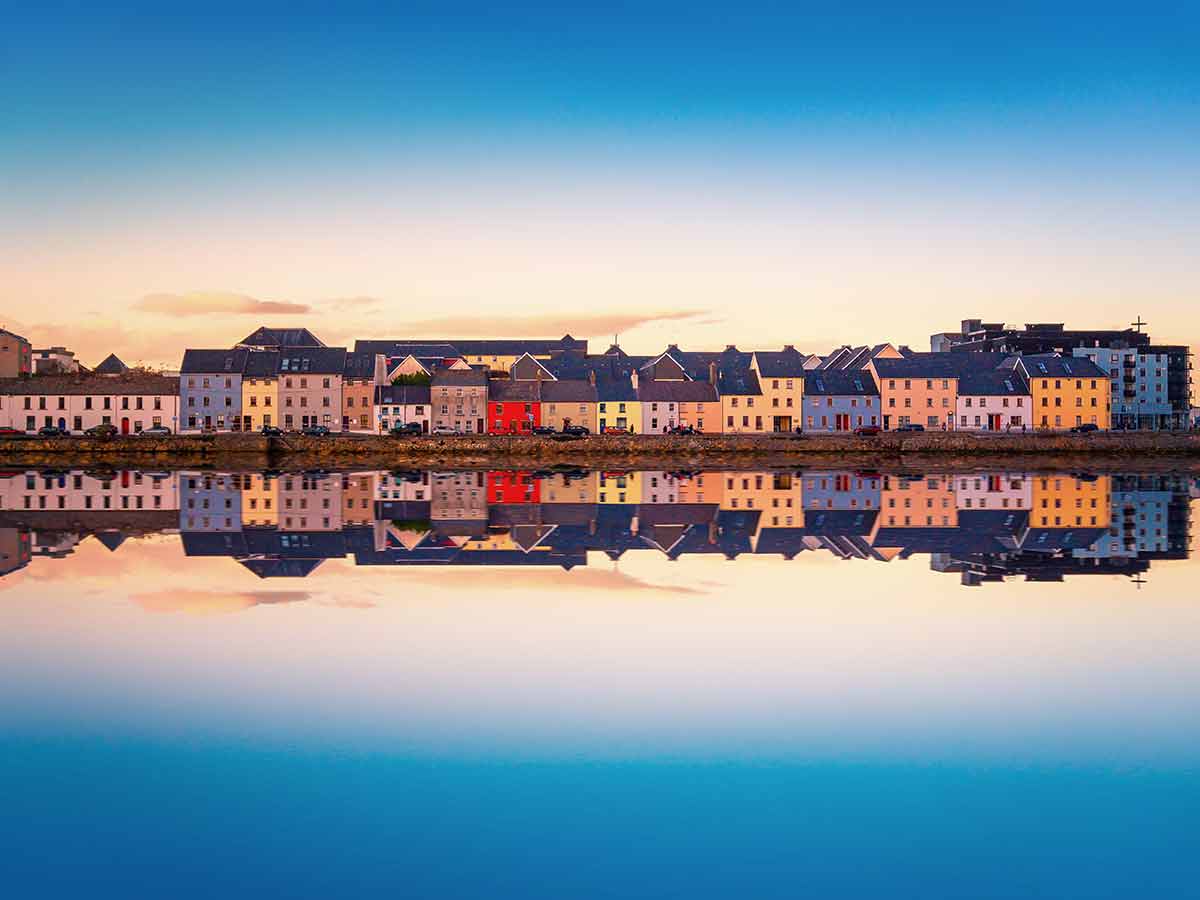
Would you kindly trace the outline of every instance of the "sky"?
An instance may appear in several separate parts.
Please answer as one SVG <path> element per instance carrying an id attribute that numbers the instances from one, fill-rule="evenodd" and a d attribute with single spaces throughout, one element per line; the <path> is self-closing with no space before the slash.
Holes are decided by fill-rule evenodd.
<path id="1" fill-rule="evenodd" d="M 23 4 L 7 10 L 0 38 L 0 324 L 41 344 L 67 344 L 90 364 L 115 351 L 128 363 L 177 365 L 185 346 L 228 346 L 261 324 L 309 327 L 331 345 L 362 338 L 579 337 L 648 354 L 672 342 L 692 348 L 796 346 L 805 352 L 886 340 L 928 350 L 928 336 L 969 318 L 1115 328 L 1142 316 L 1158 342 L 1200 344 L 1196 294 L 1200 266 L 1200 10 L 1193 4 L 1010 4 L 982 11 L 972 4 L 610 4 L 584 11 L 567 4 L 212 4 L 179 10 L 160 4 Z"/>

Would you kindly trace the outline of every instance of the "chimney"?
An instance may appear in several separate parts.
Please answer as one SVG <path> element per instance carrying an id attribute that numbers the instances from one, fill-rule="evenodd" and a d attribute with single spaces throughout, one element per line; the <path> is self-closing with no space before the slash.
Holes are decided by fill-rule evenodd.
<path id="1" fill-rule="evenodd" d="M 725 350 L 728 351 L 735 351 L 737 350 L 736 345 L 732 344 L 728 344 L 730 345 L 726 345 Z"/>
<path id="2" fill-rule="evenodd" d="M 716 386 L 718 382 L 718 374 L 716 362 L 710 362 L 709 367 L 709 372 L 708 381 L 714 386 Z"/>
<path id="3" fill-rule="evenodd" d="M 596 374 L 594 369 L 588 371 L 588 381 L 590 385 L 594 387 L 596 384 Z"/>
<path id="4" fill-rule="evenodd" d="M 784 353 L 788 351 L 795 352 L 796 349 L 795 346 L 791 344 L 786 344 L 788 345 L 784 345 L 783 349 Z"/>
<path id="5" fill-rule="evenodd" d="M 638 373 L 635 368 L 631 373 L 631 379 L 632 387 L 636 390 L 638 387 Z"/>

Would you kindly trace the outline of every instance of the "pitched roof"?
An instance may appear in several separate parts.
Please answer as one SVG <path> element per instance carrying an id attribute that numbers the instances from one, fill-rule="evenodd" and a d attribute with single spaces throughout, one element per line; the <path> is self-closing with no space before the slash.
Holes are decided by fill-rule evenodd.
<path id="1" fill-rule="evenodd" d="M 30 343 L 27 339 L 22 336 L 3 328 L 0 328 L 0 336 L 9 336 L 20 342 L 26 343 Z"/>
<path id="2" fill-rule="evenodd" d="M 112 375 L 121 374 L 128 371 L 128 367 L 114 354 L 109 354 L 105 359 L 92 370 L 94 374 L 103 375 Z"/>
<path id="3" fill-rule="evenodd" d="M 1057 354 L 1022 355 L 1019 361 L 1031 378 L 1046 375 L 1056 377 L 1099 378 L 1109 378 L 1108 373 L 1087 358 L 1073 357 L 1064 357 Z"/>
<path id="4" fill-rule="evenodd" d="M 18 378 L 0 379 L 0 394 L 9 396 L 34 395 L 178 395 L 180 378 L 135 372 L 128 372 L 115 377 L 71 374 L 65 375 L 43 375 L 30 378 Z"/>
<path id="5" fill-rule="evenodd" d="M 644 402 L 716 402 L 718 398 L 717 388 L 707 381 L 666 381 L 640 380 L 637 392 L 638 399 Z"/>
<path id="6" fill-rule="evenodd" d="M 474 369 L 457 370 L 449 369 L 439 370 L 434 372 L 431 377 L 431 386 L 462 386 L 485 387 L 489 384 L 486 370 Z"/>
<path id="7" fill-rule="evenodd" d="M 306 328 L 272 328 L 261 326 L 241 341 L 239 345 L 247 346 L 279 348 L 308 347 L 324 347 L 324 343 Z"/>
<path id="8" fill-rule="evenodd" d="M 541 382 L 533 381 L 516 381 L 496 380 L 489 383 L 488 402 L 516 402 L 525 403 L 540 402 L 541 396 L 539 388 Z"/>
<path id="9" fill-rule="evenodd" d="M 541 396 L 543 401 L 552 402 L 578 402 L 583 403 L 596 401 L 598 396 L 596 387 L 587 380 L 581 379 L 571 379 L 569 380 L 547 381 L 541 382 Z"/>
<path id="10" fill-rule="evenodd" d="M 399 385 L 388 385 L 375 387 L 374 402 L 378 405 L 426 405 L 430 404 L 431 390 L 430 385 L 403 384 Z"/>
<path id="11" fill-rule="evenodd" d="M 805 373 L 804 365 L 807 358 L 804 354 L 799 353 L 794 347 L 789 346 L 780 351 L 755 351 L 753 355 L 762 376 L 769 377 L 803 377 Z"/>
<path id="12" fill-rule="evenodd" d="M 346 347 L 322 347 L 318 348 L 300 347 L 289 347 L 280 350 L 280 373 L 284 375 L 313 373 L 318 374 L 342 374 L 346 363 Z"/>
<path id="13" fill-rule="evenodd" d="M 375 375 L 376 352 L 356 352 L 345 353 L 343 372 L 345 377 L 354 378 L 371 378 Z"/>
<path id="14" fill-rule="evenodd" d="M 868 370 L 848 371 L 834 369 L 832 370 L 817 370 L 807 373 L 804 388 L 805 395 L 824 396 L 877 396 L 879 391 L 875 381 Z"/>
<path id="15" fill-rule="evenodd" d="M 960 395 L 1029 395 L 1029 384 L 1020 371 L 1008 368 L 998 368 L 987 370 L 970 369 L 966 371 L 960 379 L 958 391 Z"/>
<path id="16" fill-rule="evenodd" d="M 455 351 L 450 355 L 493 356 L 519 356 L 526 352 L 544 356 L 556 351 L 571 349 L 587 350 L 587 341 L 578 341 L 567 335 L 559 339 L 429 339 L 424 341 L 398 340 L 356 340 L 355 351 L 383 352 L 393 356 L 410 352 L 406 347 L 439 345 L 452 347 Z M 439 355 L 440 352 L 425 355 Z M 394 353 L 392 348 L 399 348 Z"/>
<path id="17" fill-rule="evenodd" d="M 987 371 L 997 368 L 1007 357 L 1003 354 L 984 353 L 972 354 L 946 352 L 932 353 L 915 353 L 903 358 L 877 358 L 873 360 L 876 370 L 881 378 L 895 378 L 899 377 L 918 378 L 959 378 L 972 371 Z"/>
<path id="18" fill-rule="evenodd" d="M 257 378 L 268 378 L 277 376 L 279 368 L 279 359 L 280 355 L 278 351 L 249 351 L 243 371 L 244 377 Z"/>
<path id="19" fill-rule="evenodd" d="M 247 357 L 250 351 L 243 349 L 186 349 L 180 371 L 184 374 L 241 374 L 245 367 Z"/>

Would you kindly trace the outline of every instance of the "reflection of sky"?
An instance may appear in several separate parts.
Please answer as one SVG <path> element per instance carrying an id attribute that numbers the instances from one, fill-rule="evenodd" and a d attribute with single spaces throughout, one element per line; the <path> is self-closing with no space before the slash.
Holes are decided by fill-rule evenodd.
<path id="1" fill-rule="evenodd" d="M 185 558 L 174 536 L 128 541 L 114 554 L 88 539 L 67 560 L 38 560 L 0 586 L 0 712 L 10 734 L 111 733 L 170 738 L 230 739 L 483 757 L 792 758 L 882 760 L 1050 760 L 1172 767 L 1195 758 L 1200 607 L 1188 599 L 1192 562 L 1158 562 L 1140 592 L 1124 577 L 1076 576 L 1060 584 L 1015 583 L 970 590 L 928 567 L 928 558 L 854 564 L 811 553 L 789 563 L 778 558 L 668 562 L 658 554 L 626 554 L 617 567 L 594 553 L 584 570 L 379 570 L 331 560 L 300 583 L 263 582 L 226 559 Z M 240 615 L 187 615 L 238 610 Z"/>

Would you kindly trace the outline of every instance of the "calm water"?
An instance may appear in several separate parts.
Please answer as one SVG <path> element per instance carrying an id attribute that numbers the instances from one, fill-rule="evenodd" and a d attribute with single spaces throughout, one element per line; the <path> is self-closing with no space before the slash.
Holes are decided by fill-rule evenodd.
<path id="1" fill-rule="evenodd" d="M 1195 475 L 1005 472 L 904 476 L 875 472 L 365 472 L 249 473 L 55 470 L 0 472 L 0 884 L 5 896 L 240 897 L 1200 897 L 1200 596 L 1191 521 L 1200 492 Z"/>

